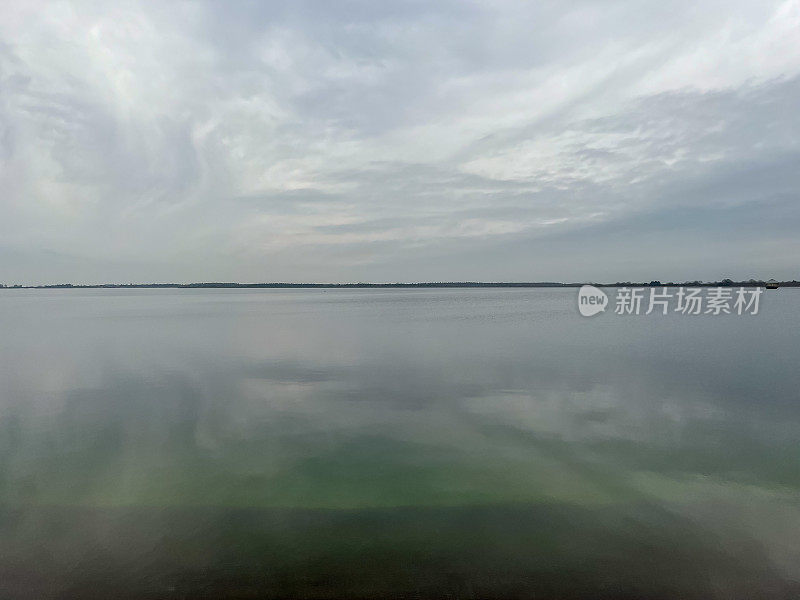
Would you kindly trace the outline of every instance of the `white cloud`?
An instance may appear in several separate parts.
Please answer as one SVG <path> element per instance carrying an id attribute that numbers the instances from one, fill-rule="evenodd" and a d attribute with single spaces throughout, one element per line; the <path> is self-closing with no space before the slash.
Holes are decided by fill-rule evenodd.
<path id="1" fill-rule="evenodd" d="M 0 263 L 1 278 L 37 282 L 52 280 L 209 279 L 313 279 L 333 273 L 344 280 L 454 278 L 531 278 L 531 268 L 549 274 L 548 257 L 506 258 L 498 249 L 494 265 L 469 258 L 481 243 L 512 252 L 521 239 L 559 239 L 578 227 L 595 227 L 687 205 L 699 209 L 726 204 L 713 194 L 688 194 L 677 200 L 673 190 L 690 181 L 726 188 L 717 178 L 746 162 L 769 170 L 797 152 L 799 119 L 791 108 L 800 98 L 800 2 L 782 2 L 570 3 L 362 3 L 287 5 L 260 3 L 37 2 L 8 0 L 0 9 Z M 766 199 L 787 193 L 771 179 L 742 198 L 741 188 L 730 187 L 736 204 L 753 203 L 767 213 L 776 209 Z M 598 261 L 588 278 L 629 277 Z M 409 259 L 429 257 L 424 270 Z M 565 280 L 579 273 L 560 265 Z M 790 261 L 776 259 L 789 276 Z"/>

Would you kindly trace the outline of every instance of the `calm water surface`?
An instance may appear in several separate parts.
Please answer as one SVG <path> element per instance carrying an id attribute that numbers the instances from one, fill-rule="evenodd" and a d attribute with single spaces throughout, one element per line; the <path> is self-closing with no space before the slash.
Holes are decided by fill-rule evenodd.
<path id="1" fill-rule="evenodd" d="M 0 598 L 420 597 L 425 598 L 797 598 L 800 594 L 800 288 L 765 292 L 758 316 L 578 316 L 575 289 L 240 290 L 0 290 Z"/>

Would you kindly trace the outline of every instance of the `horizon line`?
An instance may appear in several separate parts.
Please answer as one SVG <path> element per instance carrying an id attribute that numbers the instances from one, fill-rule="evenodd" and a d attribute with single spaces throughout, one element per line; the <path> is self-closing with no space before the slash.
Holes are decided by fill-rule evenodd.
<path id="1" fill-rule="evenodd" d="M 105 283 L 83 284 L 62 283 L 54 284 L 24 285 L 19 284 L 9 285 L 0 284 L 0 289 L 91 289 L 104 288 L 108 289 L 131 288 L 170 288 L 174 289 L 189 288 L 406 288 L 425 287 L 430 288 L 465 287 L 579 287 L 585 285 L 593 285 L 599 287 L 635 286 L 640 287 L 662 286 L 666 287 L 685 286 L 762 286 L 773 279 L 765 279 L 732 280 L 728 278 L 714 281 L 695 280 L 680 282 L 653 280 L 648 282 L 622 281 L 601 283 L 594 281 L 579 282 L 533 281 L 529 282 L 515 281 L 448 281 L 426 282 L 354 282 L 336 283 L 314 282 L 310 283 L 292 282 L 264 282 L 258 283 L 236 282 L 202 282 L 180 283 L 175 282 L 157 283 Z M 800 281 L 794 280 L 776 281 L 780 286 L 800 287 Z"/>

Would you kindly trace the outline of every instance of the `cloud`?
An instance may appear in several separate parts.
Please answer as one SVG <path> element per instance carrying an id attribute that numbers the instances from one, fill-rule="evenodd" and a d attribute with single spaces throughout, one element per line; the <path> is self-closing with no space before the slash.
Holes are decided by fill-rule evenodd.
<path id="1" fill-rule="evenodd" d="M 36 2 L 9 0 L 0 11 L 0 279 L 10 282 L 200 280 L 386 281 L 436 279 L 647 279 L 655 268 L 666 278 L 771 276 L 795 278 L 796 170 L 800 121 L 800 2 L 669 3 L 618 1 L 603 3 L 344 2 L 250 3 Z"/>

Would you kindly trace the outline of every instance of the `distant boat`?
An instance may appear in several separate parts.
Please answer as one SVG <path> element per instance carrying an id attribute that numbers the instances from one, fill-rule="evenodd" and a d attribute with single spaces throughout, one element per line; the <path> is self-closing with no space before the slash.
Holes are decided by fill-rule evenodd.
<path id="1" fill-rule="evenodd" d="M 766 289 L 778 289 L 779 285 L 778 281 L 777 281 L 773 279 L 768 280 L 765 285 Z"/>

